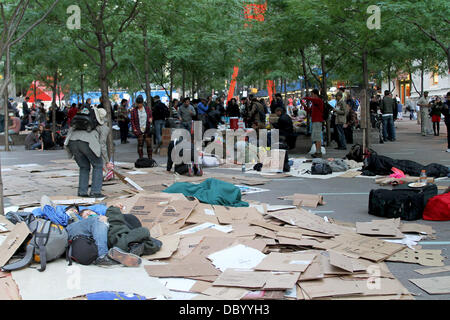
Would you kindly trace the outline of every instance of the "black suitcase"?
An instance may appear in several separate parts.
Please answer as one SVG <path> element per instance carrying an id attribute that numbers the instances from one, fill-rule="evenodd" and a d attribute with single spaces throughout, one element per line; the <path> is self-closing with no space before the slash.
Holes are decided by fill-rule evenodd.
<path id="1" fill-rule="evenodd" d="M 389 218 L 400 218 L 401 220 L 412 221 L 422 219 L 423 212 L 429 199 L 437 195 L 438 193 L 437 185 L 430 184 L 422 188 L 411 188 L 406 185 L 402 185 L 391 190 L 382 189 L 372 190 L 369 196 L 369 214 L 380 217 Z"/>

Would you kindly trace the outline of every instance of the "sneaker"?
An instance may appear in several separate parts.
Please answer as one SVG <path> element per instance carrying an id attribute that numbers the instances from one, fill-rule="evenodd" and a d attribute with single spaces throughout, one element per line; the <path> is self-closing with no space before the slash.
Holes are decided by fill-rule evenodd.
<path id="1" fill-rule="evenodd" d="M 134 243 L 129 246 L 129 253 L 133 254 L 140 257 L 141 256 L 143 255 L 144 251 L 144 244 L 142 243 Z"/>
<path id="2" fill-rule="evenodd" d="M 203 172 L 202 165 L 198 165 L 197 167 L 196 165 L 196 171 L 195 175 L 198 176 L 203 176 Z"/>
<path id="3" fill-rule="evenodd" d="M 141 263 L 142 261 L 140 257 L 134 254 L 130 253 L 128 253 L 116 247 L 109 249 L 108 255 L 110 258 L 120 263 L 125 266 L 130 267 L 138 267 Z"/>
<path id="4" fill-rule="evenodd" d="M 89 194 L 79 194 L 78 192 L 78 197 L 87 198 L 89 197 Z"/>
<path id="5" fill-rule="evenodd" d="M 194 176 L 193 168 L 192 165 L 188 165 L 188 171 L 187 175 L 190 177 Z"/>
<path id="6" fill-rule="evenodd" d="M 120 264 L 120 263 L 112 259 L 107 255 L 103 255 L 105 256 L 99 257 L 94 261 L 94 265 L 101 266 L 116 266 Z"/>
<path id="7" fill-rule="evenodd" d="M 44 195 L 41 198 L 40 202 L 41 206 L 41 209 L 44 210 L 44 207 L 47 206 L 47 205 L 52 207 L 55 208 L 55 205 L 54 204 L 48 196 Z"/>
<path id="8" fill-rule="evenodd" d="M 322 158 L 322 153 L 316 153 L 311 156 L 314 158 Z"/>

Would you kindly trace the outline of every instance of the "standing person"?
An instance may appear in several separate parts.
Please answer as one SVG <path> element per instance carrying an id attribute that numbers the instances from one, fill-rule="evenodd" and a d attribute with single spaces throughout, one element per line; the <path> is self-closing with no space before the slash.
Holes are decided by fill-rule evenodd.
<path id="1" fill-rule="evenodd" d="M 76 114 L 77 114 L 78 110 L 77 104 L 75 103 L 73 103 L 70 108 L 67 115 L 67 123 L 70 128 L 70 125 L 71 121 Z"/>
<path id="2" fill-rule="evenodd" d="M 22 122 L 24 126 L 28 125 L 30 123 L 31 119 L 30 120 L 31 111 L 28 104 L 30 99 L 29 97 L 26 97 L 24 102 L 23 103 L 22 112 L 23 110 L 23 118 Z"/>
<path id="3" fill-rule="evenodd" d="M 358 123 L 358 117 L 356 112 L 351 108 L 347 105 L 347 120 L 346 124 L 343 125 L 346 140 L 347 144 L 352 144 L 354 143 L 353 136 L 353 132 L 356 127 L 357 127 Z"/>
<path id="4" fill-rule="evenodd" d="M 94 130 L 90 131 L 79 129 L 75 131 L 73 127 L 69 129 L 64 145 L 70 157 L 74 158 L 80 170 L 79 175 L 78 196 L 83 197 L 88 197 L 101 198 L 106 197 L 102 194 L 103 174 L 103 164 L 109 170 L 113 169 L 113 164 L 109 162 L 106 143 L 109 131 L 109 128 L 106 120 L 107 116 L 106 110 L 93 107 L 90 116 L 95 118 L 98 124 Z M 88 194 L 89 184 L 89 178 L 92 166 L 92 179 L 91 192 Z"/>
<path id="5" fill-rule="evenodd" d="M 165 126 L 166 120 L 169 118 L 170 114 L 169 108 L 163 103 L 161 102 L 160 98 L 157 94 L 154 98 L 154 105 L 152 109 L 154 125 L 155 129 L 155 136 L 156 148 L 159 148 L 162 143 L 162 131 Z"/>
<path id="6" fill-rule="evenodd" d="M 228 103 L 227 107 L 226 112 L 227 117 L 235 117 L 239 118 L 241 116 L 240 111 L 240 109 L 235 98 L 232 98 Z"/>
<path id="7" fill-rule="evenodd" d="M 429 109 L 431 105 L 430 105 L 428 96 L 429 92 L 425 91 L 423 96 L 418 100 L 417 104 L 420 108 L 420 112 L 421 132 L 422 136 L 426 136 L 430 130 L 429 121 Z"/>
<path id="8" fill-rule="evenodd" d="M 252 128 L 256 130 L 260 129 L 264 129 L 266 126 L 266 116 L 264 106 L 259 102 L 258 101 L 256 97 L 252 95 L 249 96 L 251 103 L 249 117 L 249 121 Z"/>
<path id="9" fill-rule="evenodd" d="M 205 98 L 201 98 L 199 103 L 197 105 L 198 120 L 202 122 L 203 127 L 205 126 L 207 119 L 207 115 L 209 111 L 209 108 L 213 107 L 217 107 L 215 108 L 216 110 L 218 109 L 216 108 L 220 106 L 216 103 L 216 105 L 210 105 L 210 107 L 208 107 L 208 104 L 206 99 Z"/>
<path id="10" fill-rule="evenodd" d="M 188 97 L 184 98 L 183 103 L 178 109 L 178 116 L 181 121 L 182 127 L 190 132 L 191 132 L 192 124 L 193 117 L 194 117 L 196 113 L 194 108 L 190 103 L 190 99 L 191 98 Z"/>
<path id="11" fill-rule="evenodd" d="M 305 97 L 304 99 L 311 102 L 313 106 L 309 107 L 302 102 L 302 104 L 306 109 L 310 111 L 311 115 L 312 124 L 311 133 L 311 137 L 312 141 L 316 146 L 316 153 L 312 154 L 313 158 L 321 158 L 322 156 L 321 148 L 322 144 L 322 125 L 324 121 L 323 117 L 324 109 L 324 105 L 323 101 L 320 97 L 319 91 L 315 88 L 312 92 L 312 97 Z"/>
<path id="12" fill-rule="evenodd" d="M 431 105 L 430 116 L 432 117 L 433 129 L 435 137 L 440 135 L 440 126 L 443 104 L 440 98 L 441 97 L 436 97 L 434 102 Z"/>
<path id="13" fill-rule="evenodd" d="M 448 143 L 447 148 L 448 146 L 447 152 L 450 153 L 450 92 L 448 92 L 446 96 L 446 101 L 443 105 L 442 114 L 443 114 L 445 118 L 445 122 L 447 129 L 447 137 Z"/>
<path id="14" fill-rule="evenodd" d="M 389 140 L 390 141 L 396 141 L 396 136 L 394 122 L 394 113 L 396 106 L 396 104 L 394 100 L 391 96 L 390 90 L 386 90 L 383 98 L 381 102 L 380 109 L 382 114 L 383 120 L 383 139 L 385 142 Z"/>
<path id="15" fill-rule="evenodd" d="M 370 118 L 372 126 L 372 128 L 375 128 L 376 117 L 377 117 L 379 106 L 379 101 L 376 95 L 373 95 L 371 98 L 370 105 L 369 110 L 370 108 Z"/>
<path id="16" fill-rule="evenodd" d="M 338 92 L 336 96 L 337 99 L 337 103 L 336 107 L 334 111 L 336 113 L 335 122 L 335 126 L 337 133 L 337 139 L 338 145 L 337 150 L 347 150 L 346 140 L 343 126 L 347 123 L 347 114 L 348 116 L 347 106 L 343 97 L 343 96 L 342 92 Z"/>
<path id="17" fill-rule="evenodd" d="M 249 114 L 250 114 L 250 102 L 248 98 L 247 97 L 243 97 L 241 100 L 241 114 L 246 128 L 250 128 L 251 126 Z"/>
<path id="18" fill-rule="evenodd" d="M 140 159 L 144 158 L 143 157 L 143 151 L 144 143 L 146 143 L 147 149 L 147 154 L 149 159 L 152 159 L 152 135 L 151 128 L 153 120 L 152 117 L 152 112 L 150 106 L 144 106 L 144 101 L 143 97 L 138 97 L 136 100 L 136 105 L 131 111 L 131 122 L 133 133 L 137 137 L 138 141 L 138 154 Z"/>
<path id="19" fill-rule="evenodd" d="M 129 120 L 128 100 L 124 99 L 122 99 L 118 109 L 118 124 L 120 129 L 121 143 L 122 144 L 126 144 L 128 143 L 127 139 L 128 139 L 129 126 L 130 118 Z"/>
<path id="20" fill-rule="evenodd" d="M 412 120 L 414 119 L 415 107 L 413 102 L 412 99 L 408 98 L 406 102 L 406 112 L 407 110 L 410 114 L 409 115 L 410 120 Z"/>
<path id="21" fill-rule="evenodd" d="M 46 112 L 44 103 L 40 102 L 42 103 L 38 104 L 39 108 L 38 116 L 37 117 L 39 124 L 45 124 L 47 121 L 47 114 Z"/>
<path id="22" fill-rule="evenodd" d="M 292 120 L 290 116 L 286 113 L 284 109 L 280 108 L 279 107 L 276 111 L 276 115 L 278 116 L 278 121 L 272 125 L 277 129 L 279 130 L 279 136 L 284 138 L 289 149 L 290 150 L 295 148 L 296 140 L 297 136 L 294 133 L 294 129 Z"/>

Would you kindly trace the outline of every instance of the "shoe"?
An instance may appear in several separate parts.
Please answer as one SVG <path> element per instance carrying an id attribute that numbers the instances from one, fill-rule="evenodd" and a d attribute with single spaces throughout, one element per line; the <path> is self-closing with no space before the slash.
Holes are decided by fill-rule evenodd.
<path id="1" fill-rule="evenodd" d="M 87 197 L 92 198 L 106 198 L 107 196 L 103 194 L 91 194 Z"/>
<path id="2" fill-rule="evenodd" d="M 40 202 L 41 206 L 41 209 L 44 210 L 44 207 L 47 206 L 47 205 L 52 207 L 55 208 L 55 206 L 53 202 L 52 202 L 48 196 L 44 195 L 41 198 Z"/>
<path id="3" fill-rule="evenodd" d="M 78 197 L 87 198 L 89 197 L 89 194 L 78 194 Z"/>
<path id="4" fill-rule="evenodd" d="M 110 258 L 120 263 L 125 266 L 130 267 L 138 267 L 141 263 L 142 261 L 140 257 L 134 254 L 130 253 L 128 253 L 116 247 L 114 247 L 109 250 L 108 255 Z"/>
<path id="5" fill-rule="evenodd" d="M 195 169 L 197 169 L 194 171 L 196 171 L 195 175 L 198 176 L 203 176 L 203 170 L 201 165 L 197 165 Z"/>
<path id="6" fill-rule="evenodd" d="M 112 259 L 107 255 L 103 255 L 105 256 L 99 257 L 94 261 L 94 265 L 101 266 L 116 266 L 120 264 L 120 263 Z"/>
<path id="7" fill-rule="evenodd" d="M 129 247 L 129 253 L 133 254 L 140 257 L 141 256 L 143 255 L 144 251 L 144 247 L 145 247 L 144 243 L 132 243 Z"/>
<path id="8" fill-rule="evenodd" d="M 315 153 L 311 156 L 314 158 L 322 158 L 322 153 Z"/>
<path id="9" fill-rule="evenodd" d="M 194 174 L 193 170 L 192 165 L 188 165 L 188 171 L 187 175 L 190 177 L 194 176 Z"/>

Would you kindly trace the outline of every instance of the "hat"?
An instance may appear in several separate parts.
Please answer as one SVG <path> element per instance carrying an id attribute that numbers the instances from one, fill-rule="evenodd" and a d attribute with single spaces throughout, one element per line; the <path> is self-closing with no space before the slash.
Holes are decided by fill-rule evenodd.
<path id="1" fill-rule="evenodd" d="M 103 125 L 105 122 L 106 117 L 107 113 L 105 109 L 101 108 L 93 107 L 95 114 L 97 120 L 100 125 Z"/>

